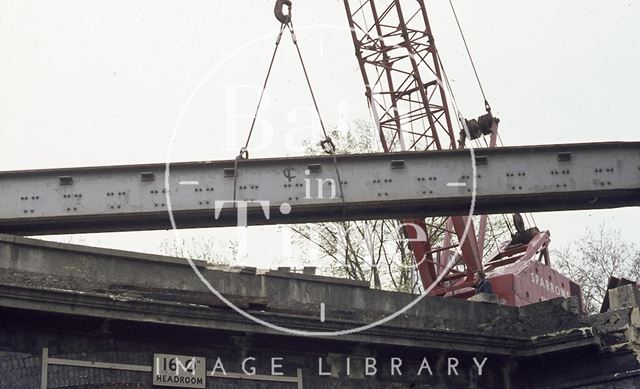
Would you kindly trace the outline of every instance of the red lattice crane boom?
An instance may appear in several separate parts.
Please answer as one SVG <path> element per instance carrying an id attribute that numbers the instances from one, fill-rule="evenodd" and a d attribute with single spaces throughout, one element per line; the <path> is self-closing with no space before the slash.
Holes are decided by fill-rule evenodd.
<path id="1" fill-rule="evenodd" d="M 475 139 L 483 135 L 490 135 L 489 147 L 496 147 L 498 119 L 493 118 L 488 102 L 484 102 L 487 113 L 476 120 L 459 120 L 465 128 L 457 141 L 445 90 L 446 79 L 434 40 L 424 1 L 376 0 L 343 0 L 358 62 L 365 86 L 365 92 L 372 115 L 377 124 L 382 147 L 385 152 L 412 150 L 416 151 L 464 148 L 467 138 Z M 480 217 L 478 235 L 472 222 L 465 234 L 468 217 L 453 216 L 434 226 L 430 226 L 419 214 L 414 219 L 404 220 L 405 232 L 414 256 L 423 287 L 428 289 L 443 271 L 454 248 L 461 256 L 460 265 L 454 267 L 430 293 L 437 295 L 453 295 L 467 298 L 472 292 L 473 272 L 484 268 L 482 259 L 488 220 L 486 214 Z M 533 228 L 526 230 L 520 216 L 516 215 L 514 221 L 517 231 L 510 243 L 503 244 L 484 266 L 492 272 L 496 293 L 511 305 L 520 305 L 562 295 L 580 295 L 580 287 L 550 267 L 548 252 L 549 234 Z"/>
<path id="2" fill-rule="evenodd" d="M 447 101 L 440 62 L 423 0 L 412 2 L 369 0 L 364 1 L 344 0 L 345 7 L 370 109 L 378 126 L 380 141 L 385 152 L 409 150 L 427 150 L 454 149 L 458 146 Z M 442 263 L 438 258 L 451 247 L 434 248 L 424 218 L 417 218 L 413 220 L 405 220 L 403 224 L 414 226 L 404 228 L 416 260 L 422 283 L 425 288 L 434 282 Z M 474 229 L 470 228 L 465 239 L 461 243 L 462 259 L 470 271 L 481 269 L 482 249 L 479 245 Z M 463 235 L 466 223 L 466 217 L 452 217 L 449 224 L 460 239 Z M 417 241 L 417 236 L 427 236 L 426 242 Z"/>

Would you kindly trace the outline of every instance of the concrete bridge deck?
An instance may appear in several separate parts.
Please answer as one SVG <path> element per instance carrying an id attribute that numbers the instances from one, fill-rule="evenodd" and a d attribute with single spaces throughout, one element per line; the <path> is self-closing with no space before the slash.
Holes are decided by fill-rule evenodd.
<path id="1" fill-rule="evenodd" d="M 339 336 L 297 336 L 277 331 L 244 318 L 206 290 L 184 259 L 64 244 L 0 235 L 0 305 L 2 328 L 0 340 L 0 367 L 3 379 L 0 388 L 34 387 L 33 382 L 39 382 L 38 362 L 43 348 L 47 347 L 52 355 L 115 362 L 150 362 L 154 352 L 207 356 L 208 369 L 220 355 L 228 361 L 228 369 L 238 371 L 242 355 L 282 356 L 290 362 L 285 373 L 292 375 L 300 368 L 306 387 L 413 387 L 520 387 L 596 387 L 615 378 L 620 385 L 640 384 L 635 338 L 640 321 L 637 307 L 612 304 L 614 311 L 594 316 L 581 315 L 572 299 L 557 299 L 520 308 L 428 296 L 395 319 L 365 331 Z M 296 330 L 311 331 L 338 331 L 358 327 L 388 316 L 414 300 L 414 295 L 369 289 L 365 284 L 341 279 L 248 268 L 211 266 L 198 261 L 197 265 L 206 279 L 232 302 L 261 320 Z M 99 380 L 148 386 L 150 373 L 117 378 L 111 369 L 100 375 L 73 378 L 75 370 L 61 367 L 48 373 L 58 387 L 71 387 L 85 381 L 89 388 Z M 412 374 L 390 375 L 389 359 L 400 356 Z M 382 373 L 371 376 L 364 375 L 361 359 L 378 358 Z M 464 368 L 460 375 L 449 374 L 448 358 L 456 358 Z M 481 377 L 471 362 L 473 357 L 487 358 L 486 369 Z M 415 375 L 425 357 L 434 374 Z M 345 374 L 345 359 L 354 358 L 353 374 Z M 321 358 L 329 375 L 319 375 L 317 358 Z M 325 304 L 325 322 L 320 321 L 320 303 Z"/>

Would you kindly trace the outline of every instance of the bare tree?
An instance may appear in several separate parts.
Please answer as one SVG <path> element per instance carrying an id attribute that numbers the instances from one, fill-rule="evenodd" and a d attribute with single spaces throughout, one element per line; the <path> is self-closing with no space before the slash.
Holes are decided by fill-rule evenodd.
<path id="1" fill-rule="evenodd" d="M 171 239 L 166 239 L 161 242 L 160 247 L 160 252 L 165 255 L 204 261 L 210 264 L 228 265 L 232 262 L 229 258 L 237 258 L 237 242 L 230 241 L 225 245 L 210 237 L 206 237 L 200 238 L 192 237 L 189 239 L 184 238 L 178 241 Z"/>
<path id="2" fill-rule="evenodd" d="M 482 257 L 486 259 L 496 253 L 502 243 L 509 242 L 511 239 L 511 234 L 513 234 L 515 230 L 511 225 L 510 219 L 513 215 L 489 215 L 487 218 L 484 243 L 482 253 Z M 475 231 L 479 232 L 480 217 L 476 216 L 473 219 Z"/>
<path id="3" fill-rule="evenodd" d="M 330 261 L 321 270 L 330 275 L 369 282 L 373 288 L 410 292 L 414 290 L 418 283 L 413 255 L 408 242 L 405 238 L 401 222 L 397 220 L 376 220 L 372 221 L 361 221 L 295 225 L 291 226 L 304 257 L 316 256 L 317 261 Z M 346 154 L 379 151 L 376 147 L 378 143 L 372 127 L 365 122 L 359 121 L 347 132 L 334 129 L 329 132 L 336 145 L 336 153 Z M 489 253 L 495 250 L 501 242 L 509 239 L 508 228 L 502 217 L 489 217 L 488 230 L 488 238 L 485 243 L 485 252 Z M 427 236 L 431 247 L 442 246 L 444 235 L 446 231 L 446 216 L 427 219 Z M 321 150 L 315 145 L 311 147 L 307 144 L 307 154 L 316 154 Z"/>
<path id="4" fill-rule="evenodd" d="M 412 290 L 412 283 L 411 270 L 413 266 L 413 259 L 407 244 L 402 235 L 400 223 L 395 220 L 374 220 L 370 221 L 343 222 L 295 225 L 291 226 L 298 239 L 298 243 L 302 247 L 312 245 L 315 249 L 303 250 L 306 255 L 315 255 L 319 261 L 329 259 L 328 265 L 324 267 L 325 272 L 334 276 L 370 282 L 373 287 L 379 289 L 389 289 L 408 292 Z"/>
<path id="5" fill-rule="evenodd" d="M 594 231 L 587 229 L 582 237 L 559 252 L 555 252 L 557 265 L 560 271 L 582 287 L 584 305 L 587 312 L 595 313 L 599 311 L 606 291 L 608 280 L 611 276 L 628 278 L 637 281 L 640 277 L 640 250 L 637 245 L 623 241 L 619 230 L 610 229 L 603 223 Z"/>

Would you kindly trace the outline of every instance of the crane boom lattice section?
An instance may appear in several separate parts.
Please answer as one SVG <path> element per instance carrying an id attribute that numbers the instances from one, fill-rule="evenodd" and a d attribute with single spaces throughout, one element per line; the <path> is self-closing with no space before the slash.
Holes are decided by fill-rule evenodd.
<path id="1" fill-rule="evenodd" d="M 384 151 L 443 149 L 456 148 L 456 141 L 447 105 L 436 48 L 423 1 L 410 2 L 371 0 L 344 0 L 353 40 L 371 111 L 379 126 L 379 133 Z"/>

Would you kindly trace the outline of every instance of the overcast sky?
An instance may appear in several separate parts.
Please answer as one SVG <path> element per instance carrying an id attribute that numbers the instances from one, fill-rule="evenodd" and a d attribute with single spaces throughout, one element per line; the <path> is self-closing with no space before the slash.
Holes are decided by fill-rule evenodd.
<path id="1" fill-rule="evenodd" d="M 230 159 L 235 156 L 250 126 L 249 116 L 257 103 L 256 88 L 262 84 L 278 27 L 272 13 L 273 0 L 222 1 L 104 0 L 62 1 L 0 0 L 0 170 L 155 162 L 165 162 L 169 137 L 183 108 L 184 114 L 172 154 L 175 160 Z M 454 1 L 487 94 L 497 116 L 501 118 L 501 137 L 506 145 L 542 144 L 624 140 L 638 140 L 638 105 L 640 101 L 640 3 L 628 1 L 459 1 Z M 348 126 L 354 119 L 369 119 L 364 90 L 355 57 L 342 0 L 294 1 L 294 20 L 301 46 L 326 124 Z M 311 101 L 289 36 L 284 39 L 274 67 L 264 110 L 250 148 L 252 157 L 302 154 L 302 142 L 317 133 L 317 124 L 310 112 Z M 447 1 L 433 0 L 426 2 L 436 42 L 462 111 L 468 117 L 483 113 L 482 101 Z M 624 238 L 637 243 L 638 207 L 614 210 L 541 213 L 535 215 L 538 227 L 551 230 L 554 248 L 562 247 L 579 237 L 586 227 L 596 228 L 602 222 L 621 230 Z M 161 240 L 172 235 L 163 232 L 136 232 L 132 233 L 84 235 L 82 243 L 155 252 Z M 255 239 L 248 263 L 267 268 L 280 262 L 273 259 L 287 253 L 264 254 L 263 245 L 281 236 L 275 228 L 252 229 Z M 215 236 L 226 241 L 230 231 L 185 231 L 184 236 Z"/>

